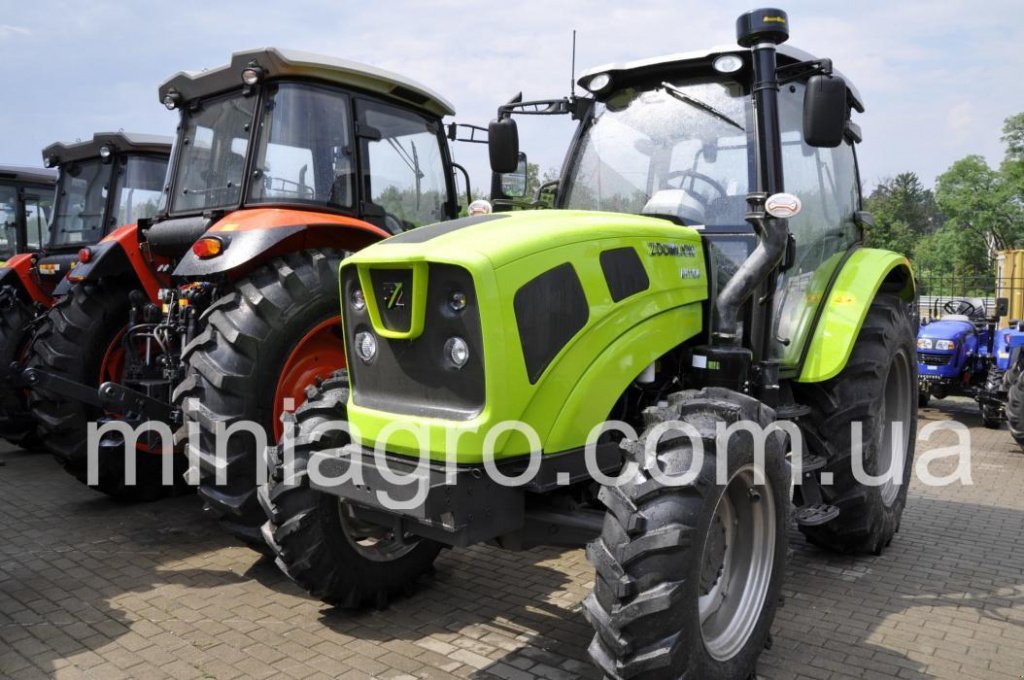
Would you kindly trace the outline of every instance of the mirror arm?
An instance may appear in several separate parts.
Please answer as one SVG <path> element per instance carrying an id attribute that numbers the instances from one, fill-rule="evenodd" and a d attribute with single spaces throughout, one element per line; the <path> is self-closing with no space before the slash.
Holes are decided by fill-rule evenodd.
<path id="1" fill-rule="evenodd" d="M 833 74 L 832 59 L 825 58 L 815 60 L 800 62 L 779 67 L 776 70 L 777 79 L 780 85 L 806 78 L 812 75 L 820 74 L 829 76 Z"/>
<path id="2" fill-rule="evenodd" d="M 462 142 L 480 144 L 488 144 L 487 134 L 489 129 L 481 126 L 470 124 L 452 122 L 447 125 L 447 130 L 446 135 L 449 140 L 455 142 Z M 460 128 L 470 131 L 468 136 L 459 136 Z M 482 140 L 476 136 L 479 131 L 484 137 Z"/>

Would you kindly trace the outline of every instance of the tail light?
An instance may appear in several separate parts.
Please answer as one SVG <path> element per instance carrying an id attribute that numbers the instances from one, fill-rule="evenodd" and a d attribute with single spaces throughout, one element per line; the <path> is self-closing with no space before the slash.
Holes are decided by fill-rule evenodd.
<path id="1" fill-rule="evenodd" d="M 78 261 L 83 264 L 87 263 L 91 261 L 92 253 L 89 248 L 81 248 L 78 253 Z"/>
<path id="2" fill-rule="evenodd" d="M 203 237 L 195 242 L 192 247 L 192 252 L 201 259 L 206 259 L 218 256 L 223 252 L 223 243 L 219 238 L 213 237 Z"/>

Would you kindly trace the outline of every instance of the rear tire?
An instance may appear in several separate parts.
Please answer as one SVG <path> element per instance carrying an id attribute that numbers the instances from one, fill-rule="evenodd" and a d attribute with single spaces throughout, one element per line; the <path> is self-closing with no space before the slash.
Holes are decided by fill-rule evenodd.
<path id="1" fill-rule="evenodd" d="M 429 571 L 441 548 L 440 544 L 424 539 L 405 537 L 400 541 L 390 532 L 379 528 L 380 543 L 373 543 L 357 534 L 346 510 L 346 504 L 336 497 L 310 489 L 306 465 L 313 452 L 342 446 L 349 440 L 341 431 L 329 431 L 313 442 L 309 435 L 318 426 L 327 422 L 344 420 L 348 393 L 347 373 L 339 371 L 320 386 L 308 388 L 308 401 L 292 416 L 296 423 L 294 473 L 291 483 L 287 483 L 280 447 L 271 448 L 270 483 L 260 488 L 259 497 L 269 519 L 262 528 L 266 543 L 274 550 L 278 566 L 294 581 L 314 596 L 332 605 L 348 608 L 372 605 L 382 609 L 393 596 L 412 591 L 419 576 Z"/>
<path id="2" fill-rule="evenodd" d="M 183 350 L 183 359 L 188 365 L 188 374 L 174 392 L 174 402 L 181 404 L 186 422 L 196 422 L 200 434 L 187 444 L 193 482 L 198 471 L 198 491 L 208 510 L 216 515 L 224 528 L 254 549 L 268 554 L 259 529 L 266 519 L 257 499 L 257 469 L 264 461 L 253 436 L 239 433 L 227 439 L 224 461 L 227 483 L 217 484 L 216 430 L 218 422 L 225 428 L 242 421 L 255 422 L 266 431 L 269 446 L 274 444 L 276 386 L 297 342 L 311 329 L 340 313 L 337 270 L 344 253 L 339 251 L 319 250 L 293 253 L 274 260 L 237 282 L 232 290 L 215 301 L 202 317 L 203 331 Z M 341 367 L 325 361 L 320 378 L 325 378 Z M 336 328 L 338 348 L 344 347 L 339 321 Z"/>
<path id="3" fill-rule="evenodd" d="M 825 457 L 828 462 L 823 471 L 832 474 L 833 484 L 821 486 L 824 501 L 840 508 L 840 516 L 825 525 L 799 527 L 810 542 L 820 547 L 839 552 L 871 552 L 878 555 L 890 543 L 899 526 L 908 491 L 916 437 L 917 411 L 912 402 L 918 383 L 916 357 L 916 338 L 913 320 L 898 297 L 882 293 L 872 303 L 846 366 L 837 377 L 819 384 L 793 384 L 798 401 L 811 407 L 812 413 L 801 423 L 807 445 L 812 453 Z M 901 484 L 862 485 L 853 475 L 851 426 L 861 423 L 863 436 L 863 468 L 868 474 L 878 475 L 890 468 L 891 461 L 898 456 L 903 460 Z M 890 445 L 890 427 L 896 421 L 903 421 L 902 438 L 895 447 Z"/>
<path id="4" fill-rule="evenodd" d="M 1024 448 L 1024 371 L 1020 371 L 1009 385 L 1007 404 L 1005 409 L 1007 421 L 1011 435 L 1018 445 Z"/>
<path id="5" fill-rule="evenodd" d="M 1005 419 L 1005 405 L 1003 408 L 978 401 L 984 427 L 991 429 L 999 429 Z M 983 390 L 990 395 L 998 395 L 1004 392 L 1004 380 L 1008 373 L 992 365 L 986 376 L 986 381 Z"/>
<path id="6" fill-rule="evenodd" d="M 13 287 L 8 286 L 0 291 L 0 372 L 6 373 L 12 364 L 22 365 L 25 347 L 31 332 L 30 326 L 36 314 L 32 305 L 20 296 Z M 40 442 L 35 431 L 35 424 L 27 407 L 27 399 L 23 389 L 14 385 L 13 375 L 0 383 L 0 437 L 19 447 L 33 448 L 39 446 Z"/>
<path id="7" fill-rule="evenodd" d="M 668 407 L 650 408 L 644 413 L 648 428 L 639 441 L 628 445 L 633 462 L 640 463 L 634 475 L 622 485 L 602 487 L 599 497 L 608 507 L 601 537 L 588 547 L 588 557 L 596 569 L 594 592 L 584 601 L 584 611 L 596 632 L 588 652 L 608 678 L 748 680 L 767 642 L 780 595 L 787 560 L 790 474 L 785 461 L 782 435 L 774 434 L 767 439 L 763 486 L 753 482 L 754 444 L 749 433 L 736 434 L 725 451 L 716 450 L 716 424 L 749 421 L 764 427 L 775 418 L 770 409 L 748 396 L 719 388 L 671 394 Z M 703 440 L 705 455 L 698 477 L 689 485 L 665 485 L 643 467 L 644 443 L 658 424 L 678 419 L 694 427 Z M 690 469 L 695 453 L 689 437 L 668 435 L 658 443 L 657 463 L 666 475 L 679 475 Z M 727 456 L 728 485 L 716 484 L 716 460 Z"/>
<path id="8" fill-rule="evenodd" d="M 922 391 L 918 391 L 918 407 L 921 408 L 927 407 L 930 401 L 931 396 L 930 392 Z"/>
<path id="9" fill-rule="evenodd" d="M 98 388 L 100 373 L 106 354 L 128 322 L 129 308 L 129 287 L 112 282 L 78 284 L 46 314 L 32 343 L 26 365 L 81 384 Z M 98 408 L 47 390 L 34 388 L 30 391 L 29 405 L 39 424 L 40 434 L 46 446 L 69 473 L 87 484 L 87 426 L 105 414 Z M 123 455 L 98 457 L 98 490 L 122 501 L 152 501 L 167 495 L 173 488 L 162 485 L 162 455 L 136 453 L 136 485 L 126 486 Z"/>

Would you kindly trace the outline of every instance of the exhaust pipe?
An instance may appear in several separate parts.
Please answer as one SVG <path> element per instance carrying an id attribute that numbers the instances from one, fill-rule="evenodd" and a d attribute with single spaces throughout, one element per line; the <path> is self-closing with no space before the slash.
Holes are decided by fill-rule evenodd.
<path id="1" fill-rule="evenodd" d="M 752 50 L 754 79 L 753 86 L 757 164 L 757 190 L 747 195 L 749 210 L 746 219 L 753 227 L 759 239 L 759 244 L 722 290 L 716 302 L 718 317 L 717 339 L 722 345 L 740 345 L 740 309 L 765 279 L 781 262 L 785 254 L 788 240 L 787 220 L 767 216 L 763 208 L 767 198 L 784 190 L 780 129 L 778 110 L 777 47 L 788 39 L 788 17 L 784 11 L 777 9 L 759 9 L 741 15 L 737 21 L 737 43 Z"/>

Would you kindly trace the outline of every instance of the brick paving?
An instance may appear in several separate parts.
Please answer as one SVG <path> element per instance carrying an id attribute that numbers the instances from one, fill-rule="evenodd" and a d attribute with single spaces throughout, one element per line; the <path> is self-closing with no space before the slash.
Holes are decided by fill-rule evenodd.
<path id="1" fill-rule="evenodd" d="M 584 656 L 590 633 L 579 604 L 591 587 L 592 573 L 581 551 L 537 550 L 515 555 L 484 547 L 442 553 L 435 574 L 410 596 L 382 611 L 339 613 L 307 597 L 278 573 L 274 565 L 222 535 L 192 495 L 140 506 L 121 506 L 81 486 L 59 470 L 48 456 L 0 448 L 0 602 L 0 678 L 298 678 L 499 678 L 517 680 L 595 677 Z M 922 424 L 952 417 L 972 427 L 974 487 L 927 488 L 915 480 L 900 534 L 882 557 L 837 557 L 815 550 L 794 534 L 784 605 L 773 627 L 774 647 L 763 655 L 759 671 L 762 678 L 807 680 L 960 678 L 1019 680 L 1024 674 L 1024 456 L 1005 431 L 984 430 L 972 404 L 947 400 L 922 411 Z M 948 433 L 918 447 L 931 448 L 952 442 Z M 933 464 L 933 472 L 952 469 L 948 461 Z"/>

